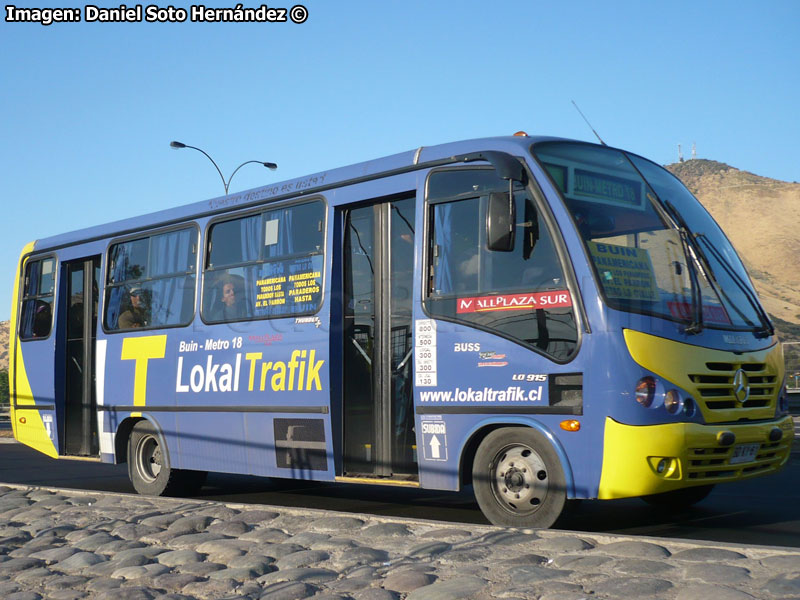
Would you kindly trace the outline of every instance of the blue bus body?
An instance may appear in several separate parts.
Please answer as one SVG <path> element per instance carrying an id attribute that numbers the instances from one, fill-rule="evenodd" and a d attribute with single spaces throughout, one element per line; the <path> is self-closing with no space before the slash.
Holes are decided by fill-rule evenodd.
<path id="1" fill-rule="evenodd" d="M 785 407 L 782 359 L 775 335 L 752 325 L 738 327 L 728 299 L 694 310 L 689 302 L 665 300 L 673 319 L 612 304 L 636 305 L 633 287 L 611 292 L 603 280 L 621 276 L 626 252 L 654 307 L 652 280 L 661 285 L 660 250 L 640 250 L 634 227 L 619 225 L 629 217 L 617 206 L 614 243 L 588 241 L 571 200 L 579 185 L 590 186 L 601 203 L 640 193 L 620 175 L 585 175 L 574 165 L 562 171 L 575 177 L 572 190 L 533 146 L 559 140 L 510 136 L 434 146 L 37 241 L 23 249 L 13 303 L 11 356 L 12 420 L 16 439 L 52 457 L 92 457 L 111 464 L 137 460 L 131 437 L 159 450 L 144 459 L 166 473 L 212 471 L 325 481 L 357 481 L 453 490 L 472 482 L 497 499 L 500 515 L 487 513 L 494 523 L 550 525 L 554 519 L 536 511 L 547 498 L 609 498 L 662 495 L 773 472 L 789 460 L 792 426 Z M 487 293 L 481 283 L 464 283 L 463 292 L 447 292 L 479 272 L 499 282 L 503 249 L 490 255 L 483 247 L 473 262 L 456 258 L 460 224 L 453 215 L 473 201 L 453 183 L 454 195 L 435 199 L 438 173 L 495 169 L 500 183 L 474 201 L 482 230 L 491 202 L 511 198 L 516 248 L 529 243 L 534 254 L 547 242 L 561 270 L 546 286 Z M 304 255 L 287 249 L 279 259 L 264 258 L 265 249 L 230 251 L 241 257 L 218 268 L 210 259 L 222 255 L 225 223 L 242 216 L 229 230 L 258 232 L 275 248 L 295 206 L 322 215 L 313 248 Z M 174 298 L 160 325 L 121 329 L 122 298 L 140 289 Z M 251 318 L 212 317 L 211 276 L 227 277 L 247 293 Z M 397 247 L 407 224 L 408 289 L 395 289 Z M 525 314 L 540 337 L 521 341 L 501 316 Z M 188 241 L 190 260 L 177 271 L 157 254 Z M 502 453 L 514 453 L 547 484 L 539 497 L 525 490 L 535 484 Z M 149 244 L 148 276 L 119 266 Z M 534 433 L 492 453 L 484 441 L 521 430 Z M 519 163 L 525 180 L 504 179 L 500 155 Z M 746 324 L 756 319 L 737 283 L 738 306 Z M 706 268 L 681 258 L 672 279 Z M 357 296 L 364 272 L 374 275 L 371 296 Z M 492 483 L 475 482 L 485 454 Z M 514 488 L 529 505 L 519 511 L 507 489 Z M 39 309 L 51 319 L 36 333 Z M 699 315 L 706 327 L 686 326 Z M 219 245 L 210 246 L 212 231 L 219 232 Z M 535 209 L 535 228 L 527 212 Z"/>

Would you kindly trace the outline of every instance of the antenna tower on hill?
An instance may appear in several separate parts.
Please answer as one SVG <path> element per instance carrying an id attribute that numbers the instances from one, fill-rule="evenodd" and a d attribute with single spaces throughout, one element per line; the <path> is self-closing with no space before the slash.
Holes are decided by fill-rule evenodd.
<path id="1" fill-rule="evenodd" d="M 697 158 L 696 151 L 696 142 L 693 142 L 692 147 L 692 160 L 694 160 Z"/>
<path id="2" fill-rule="evenodd" d="M 684 161 L 682 153 L 681 144 L 678 144 L 678 160 L 679 162 L 683 162 Z"/>

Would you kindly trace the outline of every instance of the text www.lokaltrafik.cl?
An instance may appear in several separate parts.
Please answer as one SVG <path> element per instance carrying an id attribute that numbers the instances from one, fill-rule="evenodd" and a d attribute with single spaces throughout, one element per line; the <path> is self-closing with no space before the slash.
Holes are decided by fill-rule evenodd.
<path id="1" fill-rule="evenodd" d="M 427 391 L 420 392 L 421 402 L 456 402 L 460 403 L 477 402 L 537 402 L 542 400 L 542 386 L 528 390 L 514 385 L 502 390 L 498 390 L 486 387 L 478 389 L 468 388 L 464 389 Z"/>

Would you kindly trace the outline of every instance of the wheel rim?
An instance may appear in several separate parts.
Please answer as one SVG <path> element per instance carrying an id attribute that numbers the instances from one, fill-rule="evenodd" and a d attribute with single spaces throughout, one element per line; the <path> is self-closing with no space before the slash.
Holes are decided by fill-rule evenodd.
<path id="1" fill-rule="evenodd" d="M 136 464 L 137 470 L 142 479 L 149 483 L 151 483 L 155 481 L 162 469 L 162 456 L 160 446 L 157 439 L 151 435 L 145 435 L 139 442 L 136 449 Z"/>
<path id="2" fill-rule="evenodd" d="M 544 461 L 534 449 L 526 445 L 520 444 L 514 444 L 505 447 L 497 454 L 492 464 L 490 473 L 492 484 L 492 490 L 499 505 L 510 513 L 519 516 L 529 515 L 537 511 L 544 503 L 547 496 L 549 484 L 549 476 Z"/>

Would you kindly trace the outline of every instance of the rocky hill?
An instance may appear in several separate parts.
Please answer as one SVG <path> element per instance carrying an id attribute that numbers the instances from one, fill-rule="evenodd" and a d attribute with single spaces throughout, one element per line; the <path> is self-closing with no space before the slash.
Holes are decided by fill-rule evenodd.
<path id="1" fill-rule="evenodd" d="M 725 232 L 741 256 L 751 276 L 766 310 L 773 317 L 783 339 L 800 340 L 800 269 L 797 264 L 800 253 L 800 184 L 780 181 L 763 177 L 711 160 L 696 159 L 668 165 L 668 169 L 681 179 L 709 211 Z"/>
<path id="2" fill-rule="evenodd" d="M 9 344 L 9 321 L 0 322 L 0 371 L 8 369 L 8 364 L 9 358 L 8 354 Z"/>

